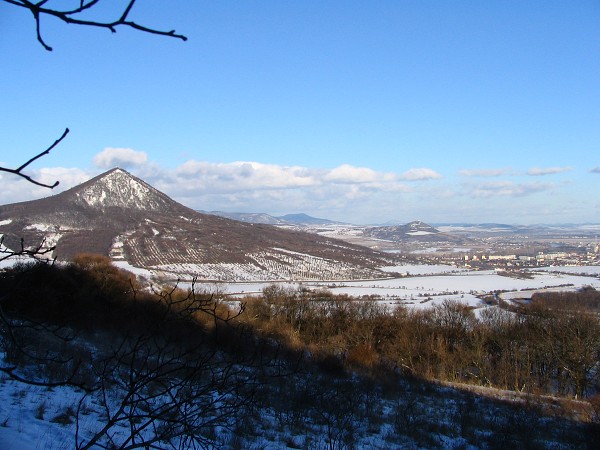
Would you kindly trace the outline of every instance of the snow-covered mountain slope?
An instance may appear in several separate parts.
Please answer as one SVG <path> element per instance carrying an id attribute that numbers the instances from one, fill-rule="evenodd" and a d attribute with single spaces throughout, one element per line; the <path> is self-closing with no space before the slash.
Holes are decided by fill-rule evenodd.
<path id="1" fill-rule="evenodd" d="M 263 224 L 245 223 L 195 211 L 175 201 L 125 170 L 116 168 L 64 192 L 47 198 L 0 207 L 0 233 L 5 235 L 4 244 L 10 248 L 19 248 L 22 237 L 27 245 L 57 246 L 52 256 L 69 260 L 77 253 L 88 252 L 105 254 L 136 267 L 153 270 L 160 274 L 173 278 L 192 276 L 219 281 L 334 279 L 377 277 L 384 274 L 374 268 L 385 264 L 386 256 L 363 247 L 309 233 L 283 229 Z"/>
<path id="2" fill-rule="evenodd" d="M 99 208 L 109 208 L 113 207 L 144 210 L 145 211 L 159 211 L 168 209 L 173 202 L 169 197 L 154 188 L 140 179 L 119 168 L 115 168 L 79 186 L 73 192 L 77 204 Z"/>

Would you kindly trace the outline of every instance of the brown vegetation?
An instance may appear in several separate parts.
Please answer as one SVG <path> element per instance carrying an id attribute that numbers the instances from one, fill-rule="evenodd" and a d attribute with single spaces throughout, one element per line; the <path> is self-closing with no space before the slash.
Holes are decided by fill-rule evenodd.
<path id="1" fill-rule="evenodd" d="M 516 312 L 493 307 L 476 314 L 468 306 L 447 301 L 429 310 L 389 309 L 369 298 L 356 299 L 323 291 L 268 286 L 261 297 L 244 299 L 242 309 L 230 309 L 221 293 L 169 288 L 154 292 L 137 284 L 132 275 L 111 265 L 106 257 L 79 254 L 71 264 L 22 266 L 0 273 L 0 312 L 11 321 L 1 337 L 8 365 L 0 369 L 14 378 L 48 385 L 67 384 L 83 388 L 82 400 L 70 416 L 77 423 L 89 398 L 102 398 L 105 389 L 118 390 L 121 403 L 100 402 L 106 422 L 88 438 L 78 437 L 78 448 L 90 448 L 134 417 L 131 439 L 122 448 L 143 444 L 142 427 L 160 422 L 160 440 L 179 435 L 183 442 L 215 442 L 214 427 L 229 426 L 240 441 L 227 443 L 233 448 L 244 448 L 243 436 L 257 436 L 261 411 L 273 411 L 277 425 L 299 436 L 318 429 L 330 448 L 351 448 L 361 435 L 380 432 L 384 424 L 393 426 L 388 437 L 390 446 L 437 447 L 436 435 L 461 436 L 464 441 L 493 449 L 500 432 L 507 444 L 530 441 L 533 448 L 553 433 L 553 439 L 577 443 L 590 441 L 585 430 L 596 433 L 599 410 L 596 395 L 586 404 L 566 399 L 540 406 L 536 393 L 581 397 L 598 392 L 599 323 L 596 314 L 565 313 L 566 306 L 550 309 L 536 301 Z M 441 380 L 472 385 L 521 391 L 507 404 L 462 390 L 451 390 L 436 383 Z M 177 408 L 194 413 L 186 417 L 185 431 Z M 35 381 L 28 377 L 27 367 L 34 367 Z M 291 439 L 291 446 L 311 447 Z M 211 401 L 217 391 L 222 402 Z M 356 423 L 366 424 L 367 429 L 354 428 Z"/>
<path id="2" fill-rule="evenodd" d="M 246 369 L 257 362 L 258 346 L 247 357 L 236 354 L 234 359 L 227 352 L 244 340 L 243 330 L 227 326 L 236 313 L 225 307 L 212 294 L 174 288 L 156 292 L 140 289 L 131 273 L 115 268 L 105 256 L 77 255 L 72 264 L 47 264 L 19 265 L 0 273 L 0 349 L 4 354 L 0 371 L 14 380 L 27 384 L 50 387 L 71 386 L 82 390 L 81 399 L 67 418 L 76 424 L 76 449 L 86 449 L 99 445 L 118 448 L 153 447 L 155 443 L 175 438 L 185 448 L 197 448 L 205 439 L 204 434 L 215 426 L 229 426 L 233 417 L 251 403 L 254 374 Z M 104 422 L 87 424 L 86 430 L 79 421 L 88 402 L 94 402 L 101 411 Z M 112 441 L 114 432 L 126 425 L 130 431 L 119 445 Z M 155 430 L 151 435 L 146 432 L 150 427 Z M 269 366 L 261 360 L 266 371 Z"/>
<path id="3" fill-rule="evenodd" d="M 531 393 L 583 397 L 598 390 L 600 383 L 598 368 L 600 353 L 600 323 L 597 315 L 579 313 L 580 306 L 596 294 L 588 293 L 561 294 L 560 309 L 555 299 L 551 309 L 537 300 L 517 312 L 494 307 L 482 310 L 477 318 L 472 309 L 458 302 L 446 301 L 427 310 L 413 310 L 399 307 L 392 312 L 372 300 L 358 300 L 343 296 L 335 296 L 329 292 L 294 291 L 273 285 L 265 289 L 261 299 L 246 299 L 247 313 L 239 319 L 249 322 L 259 333 L 276 337 L 297 348 L 306 348 L 317 357 L 334 357 L 351 370 L 386 372 L 393 371 L 423 378 L 465 383 Z"/>

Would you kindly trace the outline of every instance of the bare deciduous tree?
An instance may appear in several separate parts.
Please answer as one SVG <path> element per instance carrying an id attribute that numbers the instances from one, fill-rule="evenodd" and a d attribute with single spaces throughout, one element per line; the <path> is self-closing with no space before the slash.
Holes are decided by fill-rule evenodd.
<path id="1" fill-rule="evenodd" d="M 237 413 L 252 402 L 254 375 L 241 360 L 234 363 L 228 356 L 216 347 L 205 342 L 198 334 L 190 336 L 185 342 L 150 332 L 145 332 L 117 340 L 118 347 L 108 351 L 107 355 L 95 362 L 95 388 L 81 397 L 76 414 L 76 448 L 84 450 L 100 444 L 122 449 L 155 448 L 159 443 L 180 449 L 209 448 L 214 447 L 214 427 L 228 427 L 233 425 Z M 213 314 L 215 310 L 211 295 L 201 299 L 191 293 L 183 300 L 175 300 L 170 296 L 167 311 L 177 310 L 176 319 L 186 321 L 192 316 L 199 314 Z M 82 429 L 80 421 L 87 401 L 95 402 L 101 409 L 102 415 L 105 419 L 98 428 L 90 430 Z M 186 303 L 182 309 L 180 303 Z M 222 320 L 215 316 L 217 322 Z"/>
<path id="2" fill-rule="evenodd" d="M 243 305 L 233 311 L 222 304 L 216 294 L 195 289 L 168 289 L 154 293 L 133 290 L 119 298 L 114 291 L 122 291 L 128 275 L 110 264 L 110 260 L 86 257 L 80 263 L 67 266 L 40 265 L 36 268 L 18 267 L 4 273 L 0 279 L 2 288 L 19 285 L 0 300 L 2 315 L 0 348 L 8 355 L 0 366 L 0 372 L 23 384 L 51 387 L 68 386 L 81 390 L 80 400 L 70 407 L 75 424 L 75 444 L 76 449 L 101 448 L 161 448 L 188 449 L 216 447 L 215 427 L 233 427 L 240 414 L 252 405 L 258 369 L 267 372 L 280 369 L 277 357 L 246 334 L 247 329 L 230 324 L 243 312 Z M 102 418 L 97 421 L 82 420 L 91 408 Z M 37 293 L 51 291 L 55 284 L 62 286 L 43 299 Z"/>

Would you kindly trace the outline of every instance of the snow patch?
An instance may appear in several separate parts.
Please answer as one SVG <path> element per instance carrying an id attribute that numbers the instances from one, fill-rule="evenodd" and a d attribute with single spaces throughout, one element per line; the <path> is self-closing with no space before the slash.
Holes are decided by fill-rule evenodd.
<path id="1" fill-rule="evenodd" d="M 113 265 L 121 269 L 123 269 L 134 274 L 134 275 L 149 279 L 153 278 L 156 274 L 150 270 L 145 269 L 133 266 L 126 261 L 112 261 Z"/>
<path id="2" fill-rule="evenodd" d="M 57 229 L 56 225 L 50 224 L 39 223 L 35 223 L 27 226 L 23 229 L 28 230 L 35 230 L 45 232 L 51 231 L 55 231 Z"/>
<path id="3" fill-rule="evenodd" d="M 393 272 L 412 275 L 425 275 L 440 274 L 462 272 L 468 271 L 465 269 L 461 269 L 455 266 L 438 264 L 439 265 L 414 264 L 416 265 L 401 265 L 380 267 L 380 270 L 387 272 Z"/>
<path id="4" fill-rule="evenodd" d="M 88 205 L 102 208 L 109 207 L 132 208 L 146 210 L 155 210 L 163 208 L 168 202 L 158 191 L 122 170 L 114 170 L 98 180 L 94 183 L 77 192 L 77 197 L 83 202 Z"/>

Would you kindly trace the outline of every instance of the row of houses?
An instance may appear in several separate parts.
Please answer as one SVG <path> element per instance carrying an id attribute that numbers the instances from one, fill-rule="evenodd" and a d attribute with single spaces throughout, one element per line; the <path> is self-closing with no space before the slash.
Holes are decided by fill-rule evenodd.
<path id="1" fill-rule="evenodd" d="M 598 251 L 598 245 L 596 245 L 584 253 L 550 252 L 540 252 L 534 256 L 528 255 L 523 255 L 509 254 L 505 255 L 487 254 L 480 254 L 464 255 L 463 258 L 466 263 L 473 262 L 488 262 L 505 263 L 508 265 L 526 265 L 530 264 L 541 265 L 549 263 L 561 262 L 567 264 L 591 264 L 600 262 L 600 255 Z"/>

